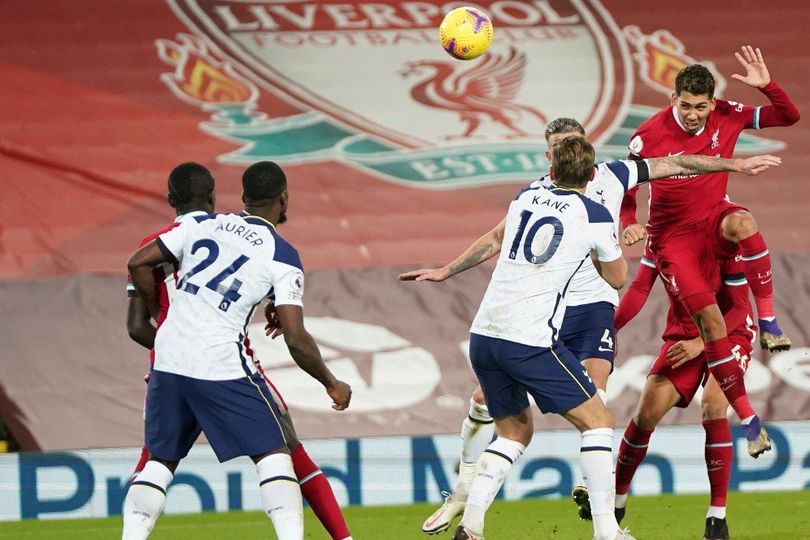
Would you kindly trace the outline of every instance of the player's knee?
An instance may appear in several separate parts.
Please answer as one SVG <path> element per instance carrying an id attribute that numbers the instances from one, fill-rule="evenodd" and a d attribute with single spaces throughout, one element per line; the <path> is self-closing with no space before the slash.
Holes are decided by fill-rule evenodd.
<path id="1" fill-rule="evenodd" d="M 728 403 L 721 391 L 720 392 L 718 387 L 718 392 L 709 391 L 709 390 L 704 391 L 701 402 L 702 421 L 721 419 L 726 417 Z"/>
<path id="2" fill-rule="evenodd" d="M 723 234 L 726 239 L 734 242 L 738 242 L 753 235 L 758 232 L 758 226 L 752 214 L 746 211 L 736 211 L 725 217 L 722 224 Z"/>
<path id="3" fill-rule="evenodd" d="M 651 430 L 655 429 L 662 416 L 657 410 L 649 407 L 644 407 L 637 411 L 634 421 L 636 426 L 644 430 Z"/>
<path id="4" fill-rule="evenodd" d="M 705 421 L 714 420 L 726 418 L 727 407 L 727 403 L 722 403 L 704 402 L 701 404 L 702 420 Z"/>

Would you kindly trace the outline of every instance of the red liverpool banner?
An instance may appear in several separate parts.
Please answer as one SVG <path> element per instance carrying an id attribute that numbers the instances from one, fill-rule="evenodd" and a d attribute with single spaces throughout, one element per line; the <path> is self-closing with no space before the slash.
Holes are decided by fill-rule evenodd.
<path id="1" fill-rule="evenodd" d="M 806 115 L 810 107 L 810 85 L 801 66 L 807 11 L 799 0 L 781 2 L 777 11 L 764 4 L 736 14 L 731 26 L 725 8 L 689 0 L 681 8 L 702 11 L 696 20 L 665 19 L 645 0 L 482 0 L 472 3 L 492 16 L 496 34 L 489 54 L 471 62 L 454 61 L 438 44 L 438 25 L 444 13 L 463 2 L 252 0 L 137 0 L 127 2 L 7 0 L 2 9 L 15 15 L 0 18 L 0 155 L 3 195 L 0 199 L 0 415 L 26 450 L 140 445 L 146 354 L 125 335 L 125 261 L 142 237 L 169 224 L 174 216 L 166 201 L 166 177 L 176 164 L 193 159 L 211 169 L 217 181 L 217 210 L 228 212 L 241 209 L 241 173 L 247 164 L 267 158 L 281 163 L 290 179 L 290 219 L 280 231 L 301 253 L 309 285 L 305 299 L 307 322 L 331 367 L 355 386 L 355 403 L 339 422 L 312 393 L 316 391 L 278 343 L 262 341 L 259 320 L 252 329 L 257 352 L 285 394 L 303 437 L 450 433 L 456 431 L 475 381 L 466 358 L 467 331 L 491 271 L 482 267 L 440 285 L 397 283 L 398 271 L 449 261 L 502 218 L 516 191 L 548 170 L 543 133 L 549 119 L 567 115 L 581 120 L 602 159 L 624 158 L 633 129 L 669 102 L 676 72 L 685 65 L 701 62 L 714 72 L 719 96 L 752 105 L 767 105 L 765 96 L 730 77 L 740 69 L 732 53 L 740 47 L 740 29 L 754 28 L 769 71 Z M 803 217 L 809 196 L 802 180 L 810 166 L 810 130 L 802 122 L 790 128 L 743 132 L 737 154 L 779 153 L 783 166 L 755 179 L 731 178 L 730 195 L 753 212 L 775 258 L 774 277 L 780 320 L 794 342 L 794 350 L 770 357 L 757 351 L 748 378 L 756 409 L 767 419 L 805 419 L 808 402 L 806 311 L 810 225 Z M 620 357 L 610 383 L 611 404 L 621 424 L 632 413 L 649 362 L 658 349 L 667 301 L 659 290 L 637 320 L 619 334 Z M 667 422 L 694 422 L 698 417 L 695 407 L 669 415 Z M 559 426 L 557 419 L 542 418 L 537 426 Z"/>

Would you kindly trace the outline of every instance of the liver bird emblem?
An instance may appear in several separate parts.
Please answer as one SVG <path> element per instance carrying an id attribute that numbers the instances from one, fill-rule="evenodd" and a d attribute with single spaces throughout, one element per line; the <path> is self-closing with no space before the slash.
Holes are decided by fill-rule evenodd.
<path id="1" fill-rule="evenodd" d="M 451 135 L 446 138 L 466 138 L 472 136 L 484 122 L 492 122 L 506 129 L 508 137 L 516 138 L 541 134 L 547 123 L 546 115 L 531 107 L 513 102 L 524 80 L 526 65 L 526 54 L 511 47 L 506 54 L 490 53 L 479 63 L 467 69 L 461 62 L 426 60 L 409 62 L 400 73 L 403 77 L 421 74 L 421 79 L 411 88 L 410 93 L 415 100 L 429 107 L 455 111 L 467 125 L 462 135 Z M 517 123 L 525 128 L 527 118 L 538 127 L 534 133 L 525 132 Z"/>

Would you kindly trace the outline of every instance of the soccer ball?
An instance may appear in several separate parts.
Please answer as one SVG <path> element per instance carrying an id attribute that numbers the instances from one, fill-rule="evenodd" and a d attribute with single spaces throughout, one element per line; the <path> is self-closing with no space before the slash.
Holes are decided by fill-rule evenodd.
<path id="1" fill-rule="evenodd" d="M 485 53 L 493 41 L 493 24 L 487 15 L 477 8 L 465 6 L 454 9 L 445 16 L 439 28 L 440 42 L 445 51 L 453 57 L 462 60 L 470 60 L 478 57 Z"/>

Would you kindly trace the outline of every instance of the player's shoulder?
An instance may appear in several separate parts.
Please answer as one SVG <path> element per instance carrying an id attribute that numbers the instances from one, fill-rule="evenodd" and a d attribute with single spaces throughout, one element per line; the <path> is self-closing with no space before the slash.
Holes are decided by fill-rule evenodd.
<path id="1" fill-rule="evenodd" d="M 605 206 L 596 202 L 581 194 L 577 193 L 579 199 L 584 206 L 588 219 L 589 223 L 613 223 L 613 218 Z"/>
<path id="2" fill-rule="evenodd" d="M 520 189 L 516 195 L 513 200 L 517 200 L 524 194 L 530 192 L 537 191 L 550 186 L 551 184 L 550 175 L 545 175 L 539 179 L 534 181 Z"/>
<path id="3" fill-rule="evenodd" d="M 141 240 L 138 247 L 142 247 L 164 234 L 179 226 L 181 224 L 176 221 L 165 227 L 148 235 Z"/>
<path id="4" fill-rule="evenodd" d="M 297 249 L 289 242 L 285 239 L 273 228 L 271 228 L 270 232 L 275 241 L 273 256 L 273 260 L 303 270 L 303 266 Z"/>
<path id="5" fill-rule="evenodd" d="M 660 110 L 643 122 L 634 132 L 628 145 L 630 152 L 634 155 L 639 156 L 643 156 L 653 149 L 662 133 L 670 129 L 672 114 L 672 107 L 667 107 Z"/>

